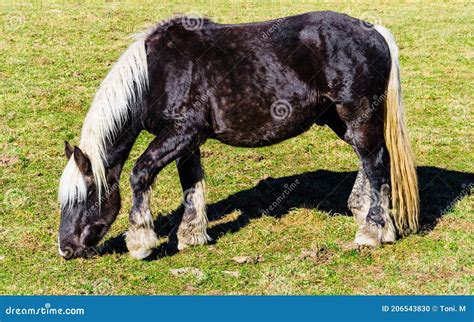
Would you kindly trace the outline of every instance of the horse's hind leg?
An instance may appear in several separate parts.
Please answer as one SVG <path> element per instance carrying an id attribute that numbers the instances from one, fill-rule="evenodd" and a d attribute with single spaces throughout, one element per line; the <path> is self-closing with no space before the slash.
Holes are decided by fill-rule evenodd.
<path id="1" fill-rule="evenodd" d="M 199 245 L 204 244 L 211 240 L 206 231 L 208 222 L 206 213 L 204 173 L 200 161 L 200 151 L 198 149 L 193 152 L 185 154 L 176 161 L 184 196 L 183 198 L 184 210 L 183 216 L 177 232 L 178 245 L 178 249 L 181 250 L 191 245 Z"/>
<path id="2" fill-rule="evenodd" d="M 364 227 L 370 206 L 370 183 L 361 164 L 357 176 L 348 201 L 348 207 L 351 211 L 357 223 L 360 227 Z M 356 149 L 353 143 L 353 135 L 348 131 L 348 127 L 336 110 L 336 105 L 332 103 L 326 109 L 323 115 L 320 116 L 320 124 L 327 124 L 338 136 Z"/>
<path id="3" fill-rule="evenodd" d="M 363 226 L 370 207 L 370 184 L 361 164 L 355 182 L 348 200 L 348 207 L 351 211 L 355 218 L 356 222 L 359 226 Z"/>
<path id="4" fill-rule="evenodd" d="M 149 201 L 150 189 L 158 173 L 168 164 L 187 152 L 191 146 L 192 140 L 192 136 L 188 135 L 180 135 L 173 129 L 165 129 L 151 142 L 145 151 L 138 159 L 132 171 L 130 181 L 133 194 L 133 203 L 129 219 L 130 227 L 126 237 L 126 243 L 132 257 L 139 259 L 145 258 L 150 255 L 157 242 L 157 238 L 154 229 L 153 219 L 149 207 Z"/>
<path id="5" fill-rule="evenodd" d="M 356 221 L 359 225 L 359 230 L 356 235 L 355 243 L 361 245 L 366 245 L 375 246 L 385 242 L 391 242 L 395 241 L 395 231 L 392 220 L 389 213 L 389 196 L 390 190 L 388 182 L 390 174 L 388 152 L 384 141 L 383 128 L 383 121 L 377 117 L 373 117 L 371 122 L 360 125 L 351 129 L 352 135 L 352 143 L 354 148 L 362 162 L 362 167 L 359 172 L 352 192 L 348 203 L 356 218 Z"/>

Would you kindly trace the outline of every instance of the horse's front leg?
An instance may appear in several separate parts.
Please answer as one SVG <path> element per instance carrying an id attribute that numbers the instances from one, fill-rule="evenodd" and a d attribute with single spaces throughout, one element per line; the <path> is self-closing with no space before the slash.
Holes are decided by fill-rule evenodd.
<path id="1" fill-rule="evenodd" d="M 188 153 L 184 155 L 176 161 L 184 196 L 183 197 L 184 211 L 182 219 L 177 232 L 178 248 L 180 250 L 192 245 L 200 245 L 205 244 L 211 240 L 206 231 L 208 222 L 206 213 L 204 173 L 200 161 L 200 151 L 198 149 L 193 152 Z"/>
<path id="2" fill-rule="evenodd" d="M 158 240 L 154 228 L 153 218 L 149 209 L 150 187 L 146 189 L 134 189 L 133 194 L 133 204 L 129 219 L 130 226 L 126 236 L 126 244 L 131 256 L 137 259 L 142 259 L 147 257 L 152 253 L 152 249 L 156 246 Z"/>
<path id="3" fill-rule="evenodd" d="M 131 256 L 138 259 L 142 259 L 150 255 L 157 242 L 157 237 L 154 231 L 154 226 L 149 204 L 151 186 L 159 172 L 168 164 L 185 153 L 190 147 L 190 136 L 179 135 L 174 129 L 166 129 L 153 140 L 145 151 L 138 159 L 133 169 L 130 181 L 133 194 L 133 202 L 129 220 L 130 226 L 126 236 L 126 243 Z"/>

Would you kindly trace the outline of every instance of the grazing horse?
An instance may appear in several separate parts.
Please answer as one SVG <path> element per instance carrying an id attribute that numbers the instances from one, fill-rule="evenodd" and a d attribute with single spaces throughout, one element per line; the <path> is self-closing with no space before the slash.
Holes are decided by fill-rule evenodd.
<path id="1" fill-rule="evenodd" d="M 194 25 L 187 24 L 189 17 L 176 17 L 158 25 L 131 45 L 121 56 L 100 86 L 83 124 L 79 146 L 73 147 L 65 141 L 65 153 L 68 161 L 60 180 L 59 195 L 61 218 L 59 233 L 59 252 L 66 259 L 91 255 L 116 218 L 120 208 L 119 180 L 123 166 L 139 133 L 144 130 L 156 136 L 134 165 L 130 181 L 133 194 L 126 243 L 132 257 L 140 259 L 148 256 L 157 242 L 152 215 L 149 208 L 150 188 L 159 172 L 172 161 L 176 162 L 186 200 L 182 219 L 177 231 L 178 249 L 208 243 L 204 177 L 200 159 L 200 147 L 209 137 L 233 146 L 246 147 L 259 147 L 272 145 L 301 134 L 315 124 L 328 126 L 357 153 L 361 164 L 348 204 L 359 227 L 355 240 L 355 244 L 375 246 L 393 241 L 418 229 L 419 201 L 414 159 L 405 126 L 401 96 L 397 46 L 389 30 L 339 13 L 329 12 L 313 12 L 264 22 L 241 24 L 218 24 L 204 18 Z"/>

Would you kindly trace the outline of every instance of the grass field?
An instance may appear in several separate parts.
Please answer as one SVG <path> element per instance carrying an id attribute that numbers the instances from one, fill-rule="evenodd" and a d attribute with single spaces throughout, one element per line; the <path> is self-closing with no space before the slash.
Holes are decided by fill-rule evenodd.
<path id="1" fill-rule="evenodd" d="M 474 7 L 466 1 L 399 3 L 389 1 L 375 6 L 372 1 L 353 2 L 327 1 L 195 1 L 183 2 L 171 0 L 162 2 L 65 4 L 1 2 L 0 8 L 0 294 L 473 294 L 473 257 L 474 232 L 473 197 L 469 195 L 474 179 L 473 153 L 474 49 Z M 419 168 L 423 227 L 419 233 L 382 248 L 356 250 L 349 246 L 356 232 L 356 224 L 346 208 L 346 201 L 355 178 L 358 161 L 352 150 L 327 128 L 315 127 L 303 135 L 273 147 L 254 149 L 233 148 L 210 140 L 202 148 L 207 176 L 210 234 L 217 242 L 174 254 L 166 249 L 167 236 L 182 198 L 176 167 L 170 165 L 160 174 L 153 192 L 152 206 L 162 243 L 151 261 L 135 261 L 124 252 L 122 234 L 126 231 L 131 198 L 128 177 L 134 161 L 150 141 L 151 135 L 141 134 L 125 167 L 121 182 L 123 209 L 106 238 L 111 253 L 88 260 L 65 261 L 57 254 L 57 234 L 59 219 L 57 196 L 58 181 L 66 162 L 63 152 L 63 140 L 78 144 L 81 125 L 92 97 L 111 65 L 132 40 L 128 37 L 175 13 L 195 13 L 210 17 L 219 22 L 237 23 L 263 20 L 311 11 L 328 9 L 345 13 L 389 27 L 395 35 L 401 50 L 402 78 L 408 123 Z M 261 213 L 295 181 L 298 185 L 268 216 Z M 250 256 L 253 260 L 239 265 L 234 256 Z"/>

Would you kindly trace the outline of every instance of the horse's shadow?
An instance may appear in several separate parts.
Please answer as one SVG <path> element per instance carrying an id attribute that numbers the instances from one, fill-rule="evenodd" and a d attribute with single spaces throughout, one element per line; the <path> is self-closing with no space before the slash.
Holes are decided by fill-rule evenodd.
<path id="1" fill-rule="evenodd" d="M 216 221 L 239 209 L 240 213 L 236 219 L 212 226 L 208 231 L 214 242 L 227 233 L 233 233 L 245 227 L 251 219 L 259 218 L 264 214 L 278 218 L 285 216 L 292 208 L 304 208 L 321 210 L 333 215 L 351 215 L 346 203 L 358 172 L 336 172 L 324 170 L 319 170 L 280 178 L 268 178 L 259 182 L 255 187 L 235 193 L 227 198 L 210 205 L 207 210 L 209 221 Z M 474 174 L 448 170 L 434 167 L 418 167 L 419 184 L 421 204 L 421 228 L 419 233 L 425 233 L 434 228 L 439 218 L 448 212 L 458 201 L 467 196 L 474 185 Z M 176 230 L 184 210 L 180 207 L 167 215 L 159 215 L 155 222 L 155 228 L 157 235 L 161 237 L 170 235 L 169 242 L 161 244 L 148 259 L 151 260 L 176 254 Z M 123 253 L 127 252 L 123 233 L 106 241 L 103 246 L 101 254 L 118 253 Z"/>

